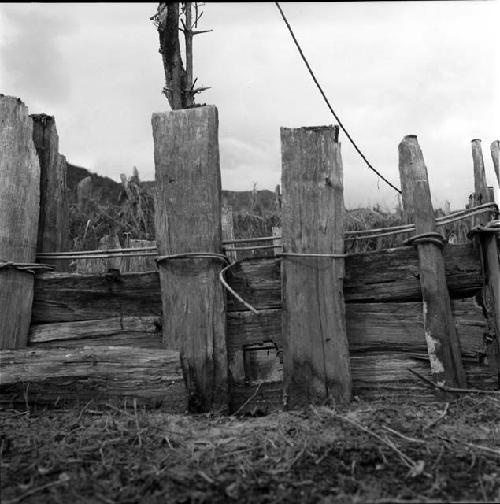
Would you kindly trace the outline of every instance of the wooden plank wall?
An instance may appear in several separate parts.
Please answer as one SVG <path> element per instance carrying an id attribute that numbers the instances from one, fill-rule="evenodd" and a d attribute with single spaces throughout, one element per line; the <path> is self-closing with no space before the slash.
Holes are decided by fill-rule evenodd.
<path id="1" fill-rule="evenodd" d="M 350 347 L 354 394 L 364 398 L 377 397 L 383 393 L 398 394 L 417 393 L 421 396 L 435 397 L 406 370 L 410 367 L 428 376 L 427 350 L 424 336 L 417 252 L 413 246 L 352 255 L 346 259 L 346 274 L 344 284 L 347 324 L 347 335 Z M 34 348 L 79 347 L 86 345 L 131 345 L 148 349 L 161 349 L 161 305 L 159 277 L 157 272 L 89 275 L 47 273 L 37 276 L 29 344 Z M 228 279 L 235 290 L 263 313 L 255 315 L 228 294 L 227 307 L 228 352 L 232 379 L 231 408 L 236 409 L 259 388 L 258 392 L 246 408 L 272 408 L 281 406 L 281 303 L 279 259 L 248 260 L 235 267 Z M 470 385 L 481 387 L 495 386 L 495 377 L 484 361 L 483 334 L 487 325 L 482 312 L 473 297 L 482 287 L 482 276 L 478 253 L 469 245 L 447 245 L 445 249 L 446 274 L 466 369 Z M 252 352 L 256 352 L 256 358 L 248 359 Z"/>

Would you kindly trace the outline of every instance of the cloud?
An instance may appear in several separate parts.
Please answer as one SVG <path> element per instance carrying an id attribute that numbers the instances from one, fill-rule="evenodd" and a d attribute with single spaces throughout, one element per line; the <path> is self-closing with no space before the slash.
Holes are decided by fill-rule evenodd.
<path id="1" fill-rule="evenodd" d="M 44 5 L 30 4 L 21 5 L 5 5 L 2 10 L 3 17 L 2 28 L 3 35 L 0 47 L 0 54 L 3 70 L 2 88 L 15 95 L 22 95 L 24 99 L 32 99 L 50 104 L 61 103 L 68 99 L 70 88 L 70 79 L 66 72 L 65 58 L 60 48 L 61 38 L 75 31 L 75 19 L 70 24 L 52 9 L 50 15 Z"/>
<path id="2" fill-rule="evenodd" d="M 460 208 L 472 188 L 471 138 L 482 138 L 487 169 L 491 175 L 489 154 L 486 148 L 500 131 L 498 110 L 499 96 L 500 46 L 495 43 L 500 2 L 337 2 L 323 3 L 287 2 L 282 5 L 310 63 L 337 113 L 372 165 L 399 186 L 397 145 L 405 134 L 417 134 L 428 166 L 432 193 L 437 202 L 450 198 L 453 207 Z M 69 159 L 116 179 L 136 165 L 145 179 L 154 177 L 151 113 L 170 109 L 160 92 L 164 82 L 157 32 L 149 18 L 157 7 L 146 3 L 42 4 L 0 5 L 0 64 L 4 67 L 0 77 L 1 91 L 20 96 L 33 112 L 44 112 L 56 115 L 61 150 Z M 224 189 L 249 190 L 256 181 L 259 188 L 273 189 L 281 178 L 279 127 L 303 127 L 336 123 L 311 79 L 275 6 L 271 3 L 206 3 L 199 28 L 215 30 L 194 39 L 194 72 L 199 85 L 212 87 L 197 97 L 198 103 L 214 104 L 218 107 L 222 181 Z M 397 194 L 370 172 L 342 133 L 345 203 L 352 206 L 397 202 Z"/>

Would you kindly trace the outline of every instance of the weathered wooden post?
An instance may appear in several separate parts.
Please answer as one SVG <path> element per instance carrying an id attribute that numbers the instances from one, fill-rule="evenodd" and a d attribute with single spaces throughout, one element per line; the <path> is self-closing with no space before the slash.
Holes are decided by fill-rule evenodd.
<path id="1" fill-rule="evenodd" d="M 163 316 L 163 342 L 168 349 L 180 350 L 184 375 L 190 396 L 189 406 L 191 411 L 208 411 L 226 408 L 228 403 L 228 367 L 225 329 L 226 325 L 223 287 L 219 280 L 219 274 L 224 264 L 216 254 L 221 254 L 221 189 L 218 138 L 218 114 L 215 105 L 154 114 L 152 120 L 157 188 L 155 218 L 157 246 L 159 255 L 168 257 L 158 263 L 161 283 Z M 170 256 L 188 253 L 209 254 L 204 257 L 186 255 L 182 258 Z"/>
<path id="2" fill-rule="evenodd" d="M 121 261 L 121 257 L 107 257 L 105 258 L 89 258 L 77 259 L 75 260 L 76 268 L 76 272 L 80 274 L 97 273 L 105 273 L 112 269 L 120 270 Z M 121 248 L 119 239 L 116 233 L 102 236 L 98 244 L 98 250 L 102 250 L 104 255 L 109 250 L 116 250 Z"/>
<path id="3" fill-rule="evenodd" d="M 493 161 L 494 169 L 497 179 L 499 186 L 500 184 L 500 170 L 499 166 L 500 148 L 500 140 L 496 140 L 492 142 L 490 147 L 492 160 Z"/>
<path id="4" fill-rule="evenodd" d="M 121 257 L 120 268 L 120 272 L 138 272 L 155 271 L 157 270 L 157 266 L 153 256 L 134 256 L 132 257 Z M 155 247 L 157 243 L 153 240 L 137 239 L 132 239 L 128 238 L 124 248 Z M 131 233 L 125 233 L 129 235 Z"/>
<path id="5" fill-rule="evenodd" d="M 234 227 L 232 210 L 231 206 L 227 205 L 222 205 L 221 215 L 222 237 L 223 240 L 234 240 Z M 225 252 L 231 262 L 235 262 L 237 259 L 237 251 L 230 251 Z M 233 248 L 236 246 L 233 244 L 229 244 L 229 248 Z"/>
<path id="6" fill-rule="evenodd" d="M 348 402 L 351 397 L 351 381 L 349 351 L 346 335 L 343 290 L 344 262 L 343 217 L 343 170 L 339 143 L 335 143 L 335 131 L 331 126 L 293 129 L 281 128 L 282 176 L 282 237 L 283 243 L 282 282 L 284 359 L 284 406 L 293 407 L 333 399 L 340 402 Z"/>
<path id="7" fill-rule="evenodd" d="M 436 227 L 427 172 L 422 152 L 419 146 L 416 135 L 407 135 L 399 145 L 399 167 L 402 189 L 403 207 L 410 210 L 414 217 L 417 238 L 415 242 L 419 255 L 420 280 L 423 302 L 424 329 L 432 376 L 437 384 L 453 387 L 466 386 L 466 377 L 461 358 L 461 352 L 451 311 L 450 298 L 446 283 L 444 260 L 442 252 L 443 243 L 436 232 Z"/>
<path id="8" fill-rule="evenodd" d="M 32 137 L 33 131 L 32 121 L 28 114 L 28 110 L 22 101 L 14 97 L 0 95 L 0 274 L 0 349 L 11 349 L 22 348 L 26 346 L 31 316 L 34 280 L 32 273 L 7 266 L 5 262 L 20 263 L 35 263 L 39 213 L 40 173 L 39 163 Z"/>
<path id="9" fill-rule="evenodd" d="M 272 229 L 272 236 L 274 237 L 272 241 L 273 247 L 273 251 L 275 256 L 280 255 L 282 252 L 282 242 L 281 238 L 282 234 L 282 228 L 277 226 L 273 226 Z"/>
<path id="10" fill-rule="evenodd" d="M 90 202 L 92 198 L 93 187 L 92 182 L 92 176 L 88 176 L 83 179 L 77 184 L 77 202 L 79 211 L 83 213 L 87 211 Z"/>
<path id="11" fill-rule="evenodd" d="M 500 275 L 498 243 L 495 230 L 486 226 L 493 215 L 494 211 L 475 216 L 474 223 L 478 227 L 472 241 L 480 248 L 484 282 L 484 286 L 478 300 L 486 313 L 488 333 L 486 335 L 488 360 L 490 365 L 498 374 L 500 383 Z M 475 194 L 473 200 L 473 206 L 492 201 L 491 194 L 488 189 L 481 147 L 481 140 L 475 138 L 472 142 L 472 151 Z M 494 147 L 492 143 L 492 157 L 494 161 Z M 499 169 L 497 164 L 495 170 Z"/>
<path id="12" fill-rule="evenodd" d="M 35 114 L 31 115 L 33 122 L 33 139 L 39 159 L 40 169 L 40 210 L 37 251 L 38 254 L 66 251 L 69 247 L 69 211 L 68 192 L 66 180 L 66 158 L 58 153 L 59 140 L 54 117 L 43 114 Z M 66 269 L 67 261 L 56 261 L 55 265 L 60 269 Z"/>
<path id="13" fill-rule="evenodd" d="M 489 195 L 485 172 L 481 143 L 481 139 L 474 139 L 471 141 L 472 149 L 472 153 L 474 172 L 474 188 L 477 199 L 477 204 L 480 205 L 486 203 Z"/>

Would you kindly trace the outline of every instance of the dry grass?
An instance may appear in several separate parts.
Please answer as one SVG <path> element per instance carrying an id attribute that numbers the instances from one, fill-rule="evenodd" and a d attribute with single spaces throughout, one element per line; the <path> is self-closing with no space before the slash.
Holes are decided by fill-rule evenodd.
<path id="1" fill-rule="evenodd" d="M 387 398 L 378 402 L 360 402 L 337 409 L 319 407 L 300 412 L 278 413 L 258 418 L 246 418 L 172 415 L 159 411 L 142 411 L 129 406 L 98 408 L 90 404 L 80 409 L 21 412 L 7 409 L 1 412 L 3 430 L 1 444 L 2 503 L 6 504 L 60 502 L 149 503 L 228 502 L 276 503 L 281 502 L 313 503 L 496 501 L 500 501 L 500 405 L 498 399 L 487 396 L 482 398 L 464 397 L 446 407 L 443 403 L 421 404 L 409 400 L 405 405 Z"/>

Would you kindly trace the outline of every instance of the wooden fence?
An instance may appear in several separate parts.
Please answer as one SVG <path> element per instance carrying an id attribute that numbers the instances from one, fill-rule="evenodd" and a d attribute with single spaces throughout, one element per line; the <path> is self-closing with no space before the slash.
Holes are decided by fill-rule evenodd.
<path id="1" fill-rule="evenodd" d="M 282 129 L 283 182 L 281 239 L 276 231 L 267 243 L 279 244 L 278 256 L 234 261 L 235 254 L 223 256 L 224 237 L 226 248 L 237 249 L 222 213 L 217 129 L 218 120 L 215 106 L 153 115 L 158 193 L 156 220 L 158 250 L 147 244 L 134 244 L 160 256 L 159 271 L 123 273 L 116 268 L 100 273 L 37 273 L 29 306 L 10 306 L 2 312 L 12 320 L 32 315 L 24 336 L 18 336 L 19 327 L 2 323 L 0 402 L 54 405 L 77 401 L 133 398 L 145 404 L 177 411 L 236 411 L 292 407 L 325 400 L 348 401 L 351 397 L 380 398 L 387 394 L 436 398 L 435 390 L 409 370 L 435 383 L 442 397 L 449 397 L 449 387 L 499 389 L 499 317 L 498 228 L 494 227 L 498 209 L 491 203 L 486 184 L 476 186 L 477 230 L 469 244 L 444 245 L 436 232 L 423 156 L 414 136 L 405 137 L 400 146 L 400 173 L 405 177 L 403 205 L 417 227 L 403 230 L 419 236 L 419 241 L 402 247 L 343 257 L 342 208 L 342 159 L 334 128 Z M 0 269 L 0 296 L 6 297 L 6 280 L 34 277 L 21 268 L 28 261 L 1 244 L 2 259 L 17 264 Z M 477 146 L 473 141 L 475 178 L 484 177 Z M 107 249 L 103 258 L 128 256 L 127 249 Z M 20 163 L 34 170 L 34 157 L 19 159 Z M 0 173 L 8 173 L 8 164 L 3 157 Z M 2 213 L 0 223 L 12 226 Z"/>

